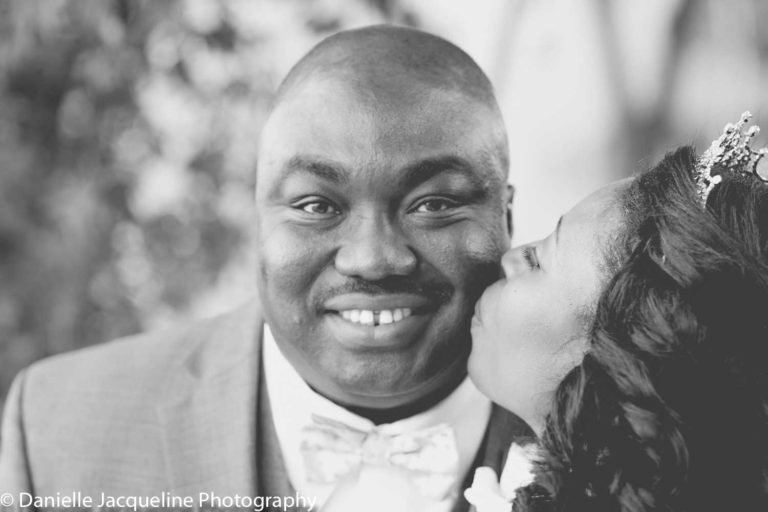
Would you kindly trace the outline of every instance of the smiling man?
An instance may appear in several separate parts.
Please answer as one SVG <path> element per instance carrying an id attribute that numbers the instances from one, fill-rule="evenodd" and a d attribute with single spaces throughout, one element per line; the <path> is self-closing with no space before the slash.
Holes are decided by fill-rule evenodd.
<path id="1" fill-rule="evenodd" d="M 478 464 L 500 467 L 511 440 L 528 433 L 523 423 L 487 402 L 466 377 L 470 320 L 475 302 L 484 288 L 499 277 L 499 259 L 509 244 L 511 191 L 507 184 L 507 143 L 503 122 L 488 79 L 465 53 L 440 38 L 411 29 L 381 26 L 340 33 L 318 44 L 285 78 L 261 137 L 256 186 L 257 303 L 235 313 L 173 332 L 143 336 L 39 363 L 19 376 L 7 404 L 0 455 L 0 489 L 35 490 L 36 494 L 62 492 L 195 495 L 310 496 L 327 510 L 465 510 L 467 505 L 459 496 L 471 471 Z M 64 458 L 62 446 L 75 452 Z"/>
<path id="2" fill-rule="evenodd" d="M 487 79 L 466 55 L 440 39 L 407 29 L 379 28 L 341 34 L 323 43 L 292 71 L 280 93 L 280 100 L 263 131 L 257 181 L 259 288 L 265 315 L 283 352 L 310 385 L 345 405 L 375 408 L 393 408 L 441 399 L 465 377 L 469 317 L 480 291 L 498 277 L 498 260 L 508 244 L 505 131 Z"/>

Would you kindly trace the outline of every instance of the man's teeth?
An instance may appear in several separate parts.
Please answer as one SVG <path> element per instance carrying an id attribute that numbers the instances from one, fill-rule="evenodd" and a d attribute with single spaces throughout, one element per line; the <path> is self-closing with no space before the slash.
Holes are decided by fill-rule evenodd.
<path id="1" fill-rule="evenodd" d="M 341 316 L 347 321 L 364 325 L 381 325 L 394 323 L 402 320 L 412 315 L 412 310 L 409 308 L 397 308 L 399 309 L 374 311 L 372 310 L 361 310 L 357 309 L 340 311 Z"/>

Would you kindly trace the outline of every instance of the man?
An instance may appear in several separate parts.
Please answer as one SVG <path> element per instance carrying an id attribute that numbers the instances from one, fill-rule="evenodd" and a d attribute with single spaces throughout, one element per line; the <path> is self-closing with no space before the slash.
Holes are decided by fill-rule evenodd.
<path id="1" fill-rule="evenodd" d="M 370 510 L 374 504 L 428 510 L 466 510 L 461 494 L 473 467 L 482 464 L 499 468 L 512 439 L 528 433 L 521 421 L 491 406 L 466 377 L 466 360 L 470 346 L 469 321 L 479 292 L 498 277 L 500 256 L 509 244 L 511 191 L 506 184 L 508 159 L 505 129 L 489 81 L 468 55 L 442 39 L 412 29 L 378 26 L 337 34 L 320 43 L 291 70 L 278 91 L 277 101 L 262 133 L 256 183 L 258 301 L 235 313 L 173 331 L 137 337 L 37 363 L 17 377 L 5 411 L 0 456 L 0 491 L 33 492 L 38 496 L 79 491 L 84 495 L 267 496 L 312 495 L 329 510 L 351 503 Z"/>

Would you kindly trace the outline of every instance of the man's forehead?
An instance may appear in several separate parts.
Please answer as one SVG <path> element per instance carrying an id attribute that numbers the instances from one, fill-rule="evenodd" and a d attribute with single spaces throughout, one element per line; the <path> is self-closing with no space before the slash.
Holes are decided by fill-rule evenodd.
<path id="1" fill-rule="evenodd" d="M 371 180 L 387 177 L 400 187 L 407 188 L 438 175 L 464 179 L 480 188 L 501 187 L 505 178 L 506 168 L 493 133 L 487 127 L 491 124 L 463 116 L 435 116 L 436 109 L 430 109 L 430 115 L 415 116 L 411 110 L 403 108 L 398 116 L 392 109 L 384 109 L 383 115 L 364 113 L 359 109 L 352 108 L 353 115 L 338 118 L 327 104 L 323 104 L 324 114 L 334 121 L 325 120 L 316 112 L 286 111 L 282 120 L 275 120 L 282 125 L 270 128 L 274 133 L 263 138 L 259 166 L 259 179 L 264 183 L 276 180 L 283 181 L 291 174 L 299 172 L 306 178 L 322 179 L 327 182 L 342 184 L 358 179 Z"/>
<path id="2" fill-rule="evenodd" d="M 447 141 L 452 143 L 499 136 L 494 131 L 499 122 L 483 104 L 451 91 L 421 88 L 412 94 L 384 93 L 331 79 L 323 79 L 304 85 L 274 109 L 262 132 L 262 149 L 270 152 L 287 148 L 294 143 L 305 151 L 307 145 L 319 151 L 324 149 L 343 152 L 347 143 L 357 151 L 364 149 L 375 150 L 375 144 L 411 146 L 410 142 L 415 139 L 428 150 L 434 146 L 441 147 Z"/>
<path id="3" fill-rule="evenodd" d="M 485 111 L 489 118 L 496 113 L 488 105 L 462 90 L 420 80 L 419 76 L 409 76 L 395 73 L 372 78 L 356 75 L 353 71 L 339 72 L 318 71 L 305 77 L 291 89 L 290 93 L 281 96 L 276 102 L 273 108 L 273 113 L 288 110 L 297 113 L 304 111 L 325 111 L 339 115 L 348 114 L 361 110 L 371 113 L 378 113 L 382 118 L 396 116 L 417 119 L 436 111 L 452 110 L 459 114 L 473 109 Z"/>

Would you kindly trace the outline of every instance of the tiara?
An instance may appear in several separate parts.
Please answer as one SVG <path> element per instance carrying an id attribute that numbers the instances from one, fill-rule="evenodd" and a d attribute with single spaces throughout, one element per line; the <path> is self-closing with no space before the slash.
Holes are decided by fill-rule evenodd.
<path id="1" fill-rule="evenodd" d="M 702 205 L 706 205 L 709 194 L 716 184 L 720 183 L 723 171 L 753 174 L 763 182 L 768 182 L 768 177 L 762 176 L 758 170 L 758 166 L 763 158 L 768 154 L 768 147 L 755 150 L 749 147 L 749 143 L 760 131 L 759 126 L 752 126 L 745 133 L 743 129 L 752 117 L 749 111 L 743 113 L 738 123 L 726 125 L 722 134 L 718 139 L 714 140 L 708 149 L 702 154 L 697 163 L 695 171 L 695 183 Z"/>

